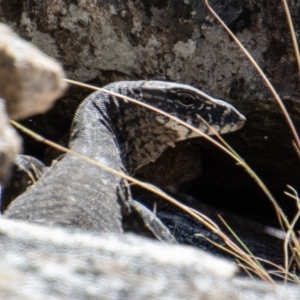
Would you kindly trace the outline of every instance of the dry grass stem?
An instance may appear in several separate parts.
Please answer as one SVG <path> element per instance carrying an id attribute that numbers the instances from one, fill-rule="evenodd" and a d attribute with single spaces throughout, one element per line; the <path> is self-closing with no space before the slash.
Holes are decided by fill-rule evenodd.
<path id="1" fill-rule="evenodd" d="M 299 73 L 299 78 L 300 76 L 300 62 L 299 49 L 297 40 L 293 24 L 291 17 L 289 8 L 286 0 L 282 0 L 285 12 L 287 19 L 287 21 L 291 35 L 293 45 L 294 49 L 294 52 L 298 67 Z M 300 150 L 298 146 L 299 152 Z"/>
<path id="2" fill-rule="evenodd" d="M 12 121 L 12 124 L 18 128 L 31 136 L 37 140 L 46 144 L 61 151 L 74 155 L 81 158 L 86 161 L 104 169 L 127 180 L 132 183 L 140 186 L 153 193 L 158 195 L 184 211 L 191 216 L 205 225 L 208 229 L 217 234 L 231 247 L 238 253 L 243 253 L 243 251 L 237 247 L 234 243 L 223 234 L 216 224 L 206 217 L 196 212 L 192 209 L 182 204 L 175 199 L 169 196 L 157 188 L 149 184 L 142 182 L 131 177 L 123 173 L 118 172 L 93 160 L 71 150 L 56 144 L 40 136 L 29 130 L 24 128 L 16 122 Z M 170 118 L 196 132 L 201 136 L 207 139 L 227 153 L 233 158 L 240 164 L 244 163 L 237 157 L 219 143 L 210 137 L 198 130 L 175 117 L 168 114 L 158 109 L 146 104 L 122 95 L 110 91 L 74 81 L 66 79 L 68 83 L 79 85 L 83 87 L 108 93 L 114 96 L 134 103 L 145 107 Z M 246 261 L 250 261 L 247 258 Z"/>
<path id="3" fill-rule="evenodd" d="M 178 118 L 149 105 L 136 100 L 105 89 L 96 87 L 71 80 L 65 79 L 66 82 L 97 91 L 101 91 L 124 100 L 129 101 L 172 119 L 203 137 L 226 153 L 245 169 L 271 201 L 276 211 L 281 228 L 286 232 L 284 238 L 284 268 L 273 263 L 256 257 L 252 253 L 223 219 L 220 215 L 219 217 L 232 236 L 237 240 L 241 247 L 232 241 L 220 228 L 215 222 L 203 214 L 181 203 L 168 195 L 153 185 L 138 180 L 99 163 L 83 155 L 61 146 L 48 140 L 15 122 L 11 121 L 14 126 L 26 133 L 38 141 L 56 149 L 70 154 L 76 156 L 113 174 L 123 178 L 132 184 L 135 184 L 161 197 L 177 207 L 201 223 L 223 240 L 226 246 L 221 245 L 201 234 L 196 234 L 195 236 L 204 238 L 212 244 L 227 253 L 233 256 L 237 259 L 237 263 L 249 276 L 253 273 L 265 280 L 275 284 L 270 275 L 282 278 L 286 281 L 300 282 L 300 278 L 288 271 L 293 260 L 300 271 L 300 249 L 299 242 L 293 229 L 300 216 L 300 206 L 297 192 L 290 186 L 287 187 L 294 193 L 283 192 L 289 197 L 296 201 L 297 212 L 290 223 L 287 218 L 278 205 L 274 197 L 262 181 L 256 174 L 230 145 L 204 120 L 199 115 L 198 117 L 212 130 L 219 142 L 213 138 L 196 129 Z M 294 138 L 293 145 L 300 159 L 300 143 L 298 134 L 290 117 L 282 101 L 270 82 L 253 58 L 241 43 L 214 11 L 207 0 L 204 1 L 208 9 L 240 48 L 260 75 L 276 100 L 286 119 Z M 282 0 L 291 34 L 292 40 L 300 75 L 300 62 L 299 51 L 295 34 L 288 6 L 286 0 Z M 275 268 L 275 271 L 266 271 L 260 262 L 265 263 Z M 288 248 L 291 250 L 292 254 L 289 259 Z"/>
<path id="4" fill-rule="evenodd" d="M 208 9 L 214 17 L 215 17 L 225 30 L 240 48 L 245 55 L 250 61 L 251 63 L 255 68 L 273 95 L 284 115 L 286 119 L 298 148 L 300 149 L 300 142 L 298 134 L 292 121 L 283 103 L 278 94 L 264 73 L 256 62 L 251 55 L 237 38 L 226 25 L 212 8 L 208 2 L 208 0 L 204 0 L 205 3 Z"/>
<path id="5" fill-rule="evenodd" d="M 202 215 L 198 212 L 181 203 L 176 200 L 152 185 L 138 180 L 131 177 L 99 163 L 81 154 L 66 148 L 48 140 L 41 136 L 24 127 L 15 121 L 10 121 L 14 126 L 38 141 L 43 143 L 60 151 L 71 154 L 84 160 L 115 175 L 119 176 L 132 183 L 138 185 L 143 188 L 161 197 L 176 206 L 180 209 L 188 214 L 204 225 L 210 230 L 221 237 L 225 242 L 237 252 L 243 254 L 243 252 L 223 233 L 213 221 Z M 247 261 L 250 259 L 244 259 Z"/>
<path id="6" fill-rule="evenodd" d="M 300 216 L 300 205 L 297 191 L 292 187 L 288 185 L 287 187 L 294 193 L 294 195 L 284 191 L 284 194 L 288 196 L 295 201 L 296 206 L 297 210 L 296 214 L 292 220 L 291 225 L 290 223 L 291 229 L 287 230 L 286 235 L 284 241 L 284 261 L 286 272 L 289 268 L 289 261 L 290 261 L 291 264 L 292 260 L 291 259 L 289 260 L 288 257 L 288 247 L 291 249 L 293 256 L 297 259 L 293 260 L 297 263 L 298 269 L 300 269 L 300 258 L 299 254 L 300 254 L 298 249 L 293 247 L 291 243 L 291 234 L 294 233 L 293 229 Z"/>
<path id="7" fill-rule="evenodd" d="M 207 0 L 204 1 L 208 9 L 211 13 L 218 21 L 224 29 L 236 43 L 255 68 L 273 95 L 286 119 L 294 138 L 293 142 L 296 147 L 298 154 L 300 151 L 300 144 L 299 137 L 290 116 L 278 94 L 264 73 L 250 54 L 236 37 L 211 7 Z M 293 244 L 293 249 L 298 253 L 300 253 L 300 249 L 299 244 L 294 233 L 291 225 L 283 212 L 272 195 L 268 195 L 269 198 L 275 209 L 281 226 L 284 231 L 284 229 L 288 230 L 291 236 Z M 285 10 L 288 20 L 295 49 L 298 65 L 300 67 L 299 58 L 299 54 L 298 47 L 295 47 L 295 44 L 297 44 L 295 34 L 291 20 L 288 7 L 284 0 Z M 263 183 L 258 183 L 264 190 L 266 194 L 268 194 Z M 300 259 L 298 255 L 297 259 L 298 269 L 300 265 Z M 259 182 L 261 180 L 258 178 Z"/>

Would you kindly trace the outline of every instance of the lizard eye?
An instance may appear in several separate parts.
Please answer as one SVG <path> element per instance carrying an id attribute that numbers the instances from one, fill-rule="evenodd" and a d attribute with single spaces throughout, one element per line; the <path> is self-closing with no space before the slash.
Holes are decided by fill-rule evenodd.
<path id="1" fill-rule="evenodd" d="M 194 105 L 194 98 L 189 94 L 181 94 L 178 100 L 178 103 L 182 106 L 186 107 L 190 107 Z"/>

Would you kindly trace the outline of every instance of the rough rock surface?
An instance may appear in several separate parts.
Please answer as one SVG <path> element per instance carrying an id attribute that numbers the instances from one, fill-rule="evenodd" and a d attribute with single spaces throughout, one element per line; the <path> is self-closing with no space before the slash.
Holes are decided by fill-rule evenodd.
<path id="1" fill-rule="evenodd" d="M 9 122 L 6 111 L 4 102 L 0 97 L 0 183 L 3 181 L 5 176 L 7 175 L 8 169 L 18 153 L 20 153 L 21 147 L 21 141 L 15 130 L 12 127 Z"/>
<path id="2" fill-rule="evenodd" d="M 229 100 L 246 116 L 248 120 L 244 130 L 226 138 L 249 164 L 254 168 L 283 204 L 294 209 L 293 203 L 283 198 L 282 192 L 287 183 L 299 189 L 300 176 L 298 158 L 291 144 L 291 136 L 285 121 L 274 100 L 249 62 L 216 21 L 213 20 L 202 1 L 168 0 L 164 1 L 130 0 L 124 2 L 87 0 L 69 1 L 58 1 L 46 0 L 42 2 L 34 1 L 23 1 L 17 5 L 13 2 L 2 1 L 0 5 L 0 20 L 10 25 L 25 38 L 31 41 L 45 52 L 61 61 L 68 76 L 73 79 L 92 82 L 101 86 L 109 82 L 124 79 L 161 79 L 191 84 L 218 98 Z M 243 0 L 231 0 L 221 4 L 217 1 L 211 1 L 212 5 L 250 52 L 269 77 L 284 100 L 297 124 L 299 124 L 300 109 L 298 104 L 299 86 L 298 73 L 288 32 L 285 15 L 281 5 L 274 5 L 270 2 Z M 265 197 L 255 187 L 255 183 L 227 157 L 209 146 L 205 154 L 205 163 L 210 167 L 204 169 L 200 186 L 198 180 L 194 187 L 194 192 L 199 198 L 208 190 L 208 201 L 223 198 L 217 201 L 227 207 L 231 206 L 239 211 L 252 210 L 254 214 L 267 216 L 272 209 Z M 77 90 L 59 103 L 48 115 L 34 119 L 34 130 L 42 129 L 42 133 L 52 139 L 57 140 L 67 131 L 77 105 L 83 99 L 82 90 Z M 299 29 L 298 4 L 293 2 L 290 6 L 296 30 Z M 39 146 L 27 142 L 32 149 L 27 152 L 34 152 Z M 250 197 L 243 201 L 245 193 Z"/>
<path id="3" fill-rule="evenodd" d="M 102 85 L 108 82 L 124 79 L 159 79 L 184 82 L 196 86 L 213 95 L 230 101 L 247 116 L 248 122 L 243 131 L 227 138 L 231 143 L 273 189 L 281 194 L 283 186 L 287 183 L 299 188 L 300 176 L 298 159 L 291 146 L 291 138 L 285 122 L 274 101 L 253 68 L 233 42 L 216 22 L 211 19 L 202 1 L 128 1 L 124 2 L 87 0 L 69 1 L 54 1 L 46 0 L 42 2 L 32 1 L 20 3 L 5 1 L 0 2 L 0 20 L 11 26 L 24 37 L 52 56 L 62 61 L 69 77 Z M 58 247 L 65 256 L 59 256 L 58 262 L 46 261 L 55 251 L 46 252 L 56 243 L 52 240 L 44 245 L 30 237 L 29 231 L 23 240 L 13 234 L 14 223 L 6 223 L 1 251 L 7 258 L 2 260 L 4 270 L 9 270 L 0 285 L 5 296 L 13 298 L 19 292 L 15 285 L 25 279 L 24 290 L 20 289 L 20 297 L 26 295 L 32 300 L 32 294 L 26 288 L 33 285 L 40 287 L 37 299 L 44 297 L 43 291 L 51 291 L 56 296 L 74 298 L 73 289 L 85 283 L 78 297 L 86 298 L 88 294 L 98 293 L 100 288 L 110 286 L 94 284 L 104 270 L 90 268 L 94 261 L 87 260 L 90 265 L 85 265 L 81 243 L 73 249 L 70 237 L 70 244 Z M 295 121 L 299 125 L 299 107 L 297 98 L 299 94 L 298 74 L 291 45 L 287 35 L 288 31 L 282 7 L 269 2 L 232 0 L 222 4 L 212 1 L 220 15 L 246 46 L 270 78 L 290 110 Z M 229 201 L 232 206 L 240 205 L 244 210 L 255 205 L 255 200 L 247 193 L 254 188 L 251 180 L 220 153 L 204 144 L 204 153 L 202 182 L 207 185 L 211 194 L 220 191 L 218 198 L 227 205 L 224 189 L 230 192 Z M 177 288 L 201 295 L 199 290 L 208 287 L 209 292 L 203 294 L 206 299 L 220 299 L 224 295 L 225 299 L 247 299 L 251 296 L 258 299 L 297 299 L 300 288 L 293 286 L 273 288 L 262 283 L 212 277 L 211 281 L 201 281 L 191 289 L 189 280 L 172 281 L 170 276 L 171 285 L 162 292 L 175 293 Z M 78 103 L 84 98 L 81 90 L 62 100 L 48 115 L 34 119 L 50 137 L 57 139 L 66 132 Z M 115 291 L 127 292 L 124 280 L 135 279 L 133 287 L 138 290 L 141 273 L 126 277 L 127 272 L 121 273 L 119 266 L 113 265 L 106 270 L 110 280 L 117 280 Z M 73 252 L 77 254 L 76 266 L 82 262 L 85 279 L 76 277 L 74 273 L 82 275 L 80 267 L 66 276 L 66 284 L 59 284 L 64 271 L 58 267 L 64 262 L 71 261 Z M 37 252 L 41 254 L 43 264 L 50 262 L 49 268 L 45 269 L 29 264 Z M 291 10 L 297 31 L 299 27 L 298 3 L 292 3 Z M 52 233 L 43 228 L 38 230 L 43 237 Z M 136 269 L 148 274 L 147 268 L 138 268 L 142 262 L 138 260 Z M 118 249 L 110 257 L 121 255 L 120 244 L 116 243 Z M 260 197 L 258 203 L 259 211 L 264 205 L 265 199 Z M 139 249 L 142 243 L 138 240 L 130 249 Z M 114 237 L 126 245 L 127 237 Z M 243 193 L 233 195 L 240 186 Z M 157 279 L 155 287 L 162 293 Z M 24 254 L 29 249 L 29 262 Z M 40 281 L 33 277 L 44 272 L 43 276 L 38 276 Z M 11 266 L 5 261 L 20 264 Z M 146 292 L 151 286 L 147 280 Z M 49 289 L 46 284 L 55 282 Z M 9 282 L 16 283 L 10 289 Z M 172 250 L 168 248 L 165 253 L 169 254 Z M 202 185 L 199 195 L 203 195 Z M 115 277 L 120 272 L 121 278 Z M 174 294 L 167 297 L 174 299 Z M 186 283 L 189 289 L 183 288 Z M 181 168 L 180 161 L 177 167 Z"/>
<path id="4" fill-rule="evenodd" d="M 9 116 L 13 119 L 23 119 L 33 115 L 43 113 L 51 107 L 56 99 L 62 95 L 66 88 L 66 83 L 63 81 L 64 73 L 60 65 L 56 61 L 42 53 L 33 45 L 19 38 L 10 28 L 3 24 L 0 24 L 0 96 L 6 100 L 6 105 Z"/>
<path id="5" fill-rule="evenodd" d="M 256 281 L 234 277 L 236 269 L 235 264 L 213 257 L 202 251 L 185 246 L 170 245 L 130 235 L 116 235 L 81 232 L 74 232 L 57 228 L 48 228 L 26 223 L 2 219 L 0 223 L 0 242 L 1 262 L 0 295 L 1 299 L 90 299 L 147 299 L 267 299 L 298 299 L 300 290 L 297 286 L 272 285 Z"/>
<path id="6" fill-rule="evenodd" d="M 15 119 L 24 118 L 36 114 L 45 112 L 53 103 L 63 93 L 66 88 L 66 84 L 63 80 L 64 73 L 60 65 L 51 58 L 46 56 L 33 45 L 23 40 L 14 33 L 10 28 L 5 25 L 0 23 L 0 96 L 6 101 L 0 100 L 0 182 L 2 182 L 7 173 L 9 167 L 12 162 L 21 149 L 21 143 L 19 138 L 14 130 L 9 123 L 7 113 L 10 118 Z"/>

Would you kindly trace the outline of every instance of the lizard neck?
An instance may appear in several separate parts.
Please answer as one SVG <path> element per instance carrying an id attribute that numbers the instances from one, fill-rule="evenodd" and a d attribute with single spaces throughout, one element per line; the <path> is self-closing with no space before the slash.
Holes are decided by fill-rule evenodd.
<path id="1" fill-rule="evenodd" d="M 168 146 L 175 146 L 175 141 L 178 140 L 178 133 L 170 128 L 166 128 L 163 124 L 157 121 L 157 114 L 150 111 L 133 103 L 129 103 L 115 97 L 102 92 L 97 92 L 90 96 L 88 101 L 84 101 L 78 110 L 74 119 L 70 147 L 74 150 L 103 163 L 114 161 L 111 156 L 122 157 L 123 161 L 123 166 L 129 174 L 134 174 L 136 170 L 149 163 L 155 161 Z M 139 86 L 143 82 L 135 82 L 133 86 L 128 87 L 128 83 L 123 85 L 119 83 L 106 86 L 105 88 L 111 91 L 120 93 L 126 96 L 138 99 L 136 92 Z"/>
<path id="2" fill-rule="evenodd" d="M 120 144 L 129 174 L 133 174 L 140 168 L 148 163 L 156 161 L 159 156 L 164 152 L 168 146 L 175 147 L 175 143 L 178 139 L 178 134 L 173 130 L 167 128 L 156 120 L 157 114 L 147 109 L 132 103 L 120 104 L 125 107 L 124 111 L 122 113 L 122 124 L 118 124 L 118 132 Z"/>

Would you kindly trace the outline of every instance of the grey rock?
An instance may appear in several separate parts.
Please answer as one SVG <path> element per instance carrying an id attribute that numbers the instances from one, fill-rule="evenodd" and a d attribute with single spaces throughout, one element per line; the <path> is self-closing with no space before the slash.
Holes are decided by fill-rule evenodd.
<path id="1" fill-rule="evenodd" d="M 0 184 L 7 174 L 9 168 L 14 159 L 21 149 L 21 141 L 19 137 L 16 132 L 10 124 L 6 112 L 5 106 L 5 102 L 0 98 Z"/>
<path id="2" fill-rule="evenodd" d="M 185 246 L 171 245 L 131 235 L 105 234 L 83 232 L 58 228 L 49 228 L 18 221 L 0 219 L 0 228 L 1 275 L 0 284 L 0 299 L 100 299 L 231 299 L 299 299 L 300 287 L 289 285 L 273 285 L 243 278 L 239 278 L 234 275 L 236 270 L 234 264 L 212 256 L 202 251 Z"/>
<path id="3" fill-rule="evenodd" d="M 64 74 L 62 67 L 56 61 L 42 53 L 33 45 L 19 38 L 10 28 L 3 24 L 0 24 L 0 96 L 6 100 L 6 105 L 9 116 L 13 119 L 21 119 L 36 114 L 43 113 L 51 107 L 56 99 L 62 95 L 66 88 L 66 84 L 63 80 Z"/>
<path id="4" fill-rule="evenodd" d="M 39 2 L 24 2 L 17 9 L 13 2 L 3 0 L 0 4 L 0 19 L 14 28 L 24 37 L 28 39 L 52 56 L 62 60 L 69 76 L 84 81 L 92 80 L 102 86 L 106 83 L 118 80 L 147 78 L 180 81 L 199 87 L 216 97 L 229 99 L 248 117 L 248 123 L 243 131 L 227 139 L 259 173 L 268 185 L 279 190 L 281 197 L 283 188 L 287 182 L 297 187 L 300 181 L 298 158 L 291 145 L 291 138 L 280 111 L 259 77 L 241 52 L 204 8 L 202 1 L 154 1 L 150 4 L 146 0 L 121 2 L 69 1 L 54 2 L 50 0 Z M 291 45 L 287 36 L 288 31 L 282 7 L 271 2 L 247 1 L 226 1 L 226 10 L 219 4 L 217 10 L 269 76 L 290 110 L 295 122 L 299 125 L 299 93 L 298 74 Z M 214 278 L 212 286 L 203 281 L 199 283 L 198 288 L 208 286 L 209 291 L 206 295 L 198 294 L 195 298 L 209 299 L 209 293 L 216 299 L 228 298 L 237 299 L 299 299 L 299 289 L 295 286 L 280 286 L 274 287 L 253 281 L 236 279 L 226 280 Z M 234 191 L 238 186 L 253 188 L 241 173 L 236 174 L 231 162 L 223 165 L 218 152 L 214 158 L 215 164 L 206 169 L 204 178 L 214 190 L 225 187 Z M 76 107 L 73 96 L 63 100 L 55 112 L 40 119 L 40 125 L 51 132 L 60 131 L 63 118 L 67 128 Z M 299 3 L 291 3 L 291 10 L 296 30 L 299 26 Z M 182 286 L 178 281 L 165 291 L 171 293 Z M 14 286 L 8 289 L 12 293 L 17 293 L 21 280 L 17 280 Z M 243 206 L 249 202 L 243 194 L 237 201 Z M 234 289 L 233 293 L 228 296 L 223 289 Z M 23 255 L 18 255 L 13 258 L 20 261 Z M 260 197 L 259 208 L 264 204 Z M 25 240 L 26 245 L 30 250 L 30 243 Z M 55 293 L 56 289 L 52 286 L 51 293 Z M 251 206 L 256 201 L 252 197 Z M 119 276 L 116 271 L 112 277 Z M 64 286 L 67 293 L 71 290 Z M 40 298 L 46 298 L 43 292 Z M 77 103 L 82 100 L 81 95 Z M 28 297 L 32 299 L 32 292 Z"/>
<path id="5" fill-rule="evenodd" d="M 0 20 L 12 26 L 22 36 L 31 41 L 49 55 L 62 61 L 68 77 L 82 81 L 91 81 L 100 86 L 119 80 L 159 79 L 187 83 L 199 88 L 217 98 L 226 99 L 235 105 L 248 119 L 248 125 L 240 132 L 226 139 L 257 172 L 278 197 L 282 199 L 282 191 L 287 182 L 298 189 L 300 180 L 298 158 L 294 151 L 286 122 L 269 92 L 251 64 L 205 8 L 203 1 L 154 1 L 150 3 L 146 0 L 121 2 L 113 1 L 56 1 L 46 0 L 42 2 L 25 2 L 16 9 L 12 2 L 0 2 Z M 248 0 L 244 1 L 227 1 L 221 4 L 217 1 L 211 1 L 212 5 L 241 41 L 270 78 L 289 109 L 294 121 L 299 124 L 300 109 L 297 103 L 299 95 L 298 73 L 290 41 L 287 37 L 288 30 L 284 13 L 281 5 L 273 5 L 268 2 Z M 213 157 L 209 163 L 210 167 L 204 177 L 215 189 L 220 188 L 236 189 L 241 188 L 253 189 L 254 184 L 247 176 L 243 176 L 231 161 L 222 164 Z M 77 91 L 57 104 L 56 110 L 38 119 L 38 126 L 42 127 L 50 136 L 59 139 L 63 128 L 67 131 L 77 105 L 84 97 Z M 296 30 L 299 26 L 298 4 L 291 2 L 290 7 Z M 260 197 L 257 205 L 259 214 L 262 204 L 267 205 L 267 199 Z M 237 199 L 234 206 L 243 206 L 245 201 Z"/>
<path id="6" fill-rule="evenodd" d="M 33 45 L 23 40 L 19 37 L 7 26 L 0 23 L 0 96 L 6 101 L 0 100 L 0 183 L 4 180 L 10 165 L 17 155 L 21 150 L 21 142 L 14 129 L 12 128 L 6 115 L 7 113 L 9 118 L 16 119 L 24 118 L 32 115 L 45 112 L 53 103 L 66 90 L 66 83 L 63 81 L 64 73 L 60 65 L 55 61 L 41 52 Z"/>

